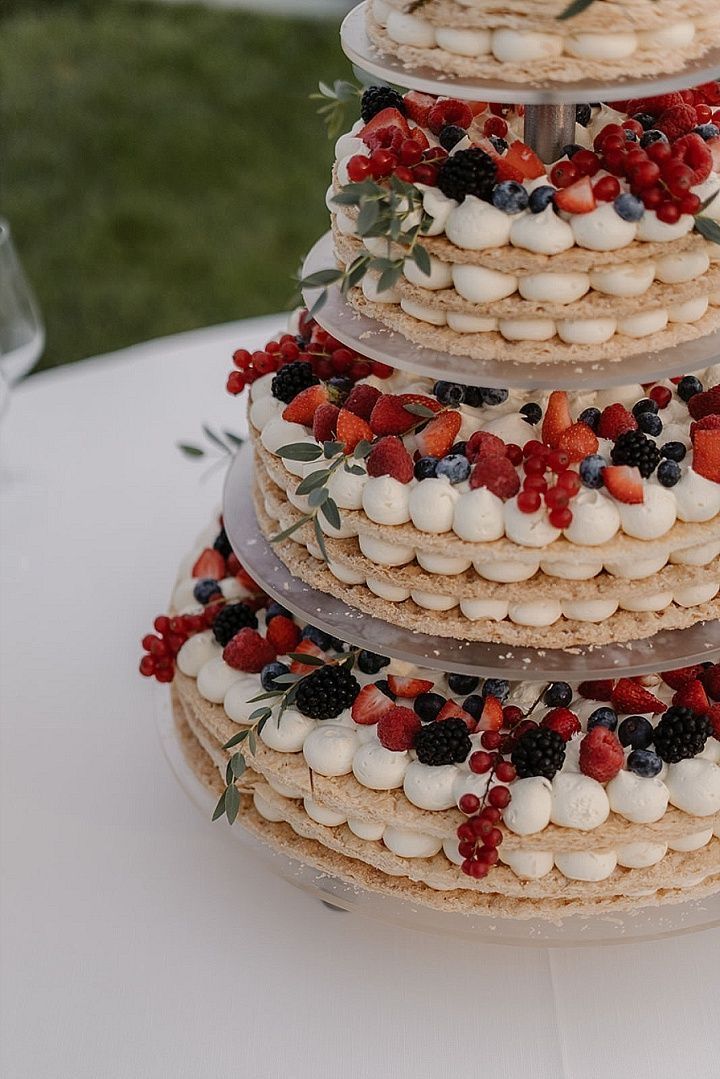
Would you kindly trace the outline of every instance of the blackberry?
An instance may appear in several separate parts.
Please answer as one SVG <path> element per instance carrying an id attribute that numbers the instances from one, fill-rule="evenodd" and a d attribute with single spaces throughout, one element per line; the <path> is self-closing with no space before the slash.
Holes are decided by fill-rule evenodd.
<path id="1" fill-rule="evenodd" d="M 611 460 L 614 465 L 625 465 L 637 467 L 642 477 L 647 478 L 654 472 L 661 458 L 660 452 L 655 441 L 649 438 L 639 430 L 632 430 L 621 434 L 616 441 L 611 452 Z"/>
<path id="2" fill-rule="evenodd" d="M 363 92 L 361 103 L 361 117 L 367 123 L 371 120 L 380 112 L 387 108 L 395 108 L 405 116 L 406 112 L 403 98 L 397 91 L 387 86 L 370 86 Z"/>
<path id="3" fill-rule="evenodd" d="M 418 760 L 423 764 L 438 766 L 464 762 L 470 753 L 472 746 L 467 726 L 461 718 L 448 718 L 450 719 L 428 723 L 418 732 L 415 745 Z"/>
<path id="4" fill-rule="evenodd" d="M 352 705 L 360 690 L 360 685 L 352 673 L 344 667 L 328 665 L 319 668 L 311 673 L 299 683 L 294 705 L 300 713 L 311 718 L 323 720 L 337 717 L 341 712 Z"/>
<path id="5" fill-rule="evenodd" d="M 491 157 L 478 147 L 472 147 L 466 150 L 459 151 L 444 161 L 440 168 L 437 183 L 441 191 L 449 198 L 462 202 L 468 194 L 490 202 L 492 198 L 492 192 L 496 177 L 496 167 Z"/>
<path id="6" fill-rule="evenodd" d="M 240 630 L 248 627 L 256 629 L 259 624 L 256 615 L 247 604 L 241 602 L 227 604 L 220 610 L 215 619 L 212 627 L 215 638 L 220 645 L 225 647 Z"/>
<path id="7" fill-rule="evenodd" d="M 301 392 L 308 387 L 319 384 L 320 380 L 314 373 L 310 364 L 302 361 L 295 361 L 282 367 L 273 378 L 271 385 L 271 391 L 273 396 L 287 405 Z"/>
<path id="8" fill-rule="evenodd" d="M 512 751 L 511 760 L 520 778 L 543 776 L 549 780 L 561 769 L 565 758 L 565 742 L 559 733 L 547 728 L 532 728 L 522 735 Z"/>
<path id="9" fill-rule="evenodd" d="M 448 153 L 458 143 L 467 136 L 467 131 L 463 128 L 456 125 L 447 125 L 441 129 L 439 137 L 439 143 Z"/>
<path id="10" fill-rule="evenodd" d="M 709 716 L 705 714 L 695 714 L 690 709 L 681 707 L 670 707 L 662 716 L 654 731 L 655 752 L 666 763 L 676 763 L 684 759 L 694 757 L 704 749 L 705 744 L 713 729 Z"/>
<path id="11" fill-rule="evenodd" d="M 592 116 L 592 110 L 589 104 L 583 103 L 576 105 L 576 122 L 582 126 L 587 127 Z"/>
<path id="12" fill-rule="evenodd" d="M 390 659 L 381 655 L 376 654 L 366 650 L 361 650 L 357 660 L 359 669 L 362 673 L 369 674 L 376 674 L 384 667 L 389 665 Z"/>
<path id="13" fill-rule="evenodd" d="M 219 552 L 226 560 L 232 552 L 232 548 L 224 527 L 222 527 L 213 544 L 213 549 Z"/>

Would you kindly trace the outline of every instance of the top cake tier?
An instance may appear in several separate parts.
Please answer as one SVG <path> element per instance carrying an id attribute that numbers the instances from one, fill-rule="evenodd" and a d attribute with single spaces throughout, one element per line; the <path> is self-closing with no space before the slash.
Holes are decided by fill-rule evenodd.
<path id="1" fill-rule="evenodd" d="M 415 0 L 369 0 L 365 6 L 367 36 L 380 55 L 403 65 L 408 71 L 426 69 L 451 79 L 480 79 L 517 84 L 545 84 L 656 78 L 693 70 L 720 45 L 720 8 L 700 0 L 634 0 L 624 3 L 594 0 L 579 14 L 563 19 L 569 0 Z M 688 82 L 700 80 L 689 75 Z"/>

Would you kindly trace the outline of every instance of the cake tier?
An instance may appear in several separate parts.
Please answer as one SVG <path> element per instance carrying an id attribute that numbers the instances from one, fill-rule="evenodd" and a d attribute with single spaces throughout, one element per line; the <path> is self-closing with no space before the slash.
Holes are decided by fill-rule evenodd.
<path id="1" fill-rule="evenodd" d="M 407 0 L 369 0 L 366 6 L 368 36 L 381 53 L 400 60 L 408 69 L 428 67 L 449 76 L 538 84 L 548 81 L 610 80 L 629 76 L 640 77 L 674 73 L 720 43 L 720 15 L 699 0 L 637 0 L 630 5 L 596 0 L 580 14 L 566 20 L 559 18 L 568 6 L 567 1 L 505 0 L 493 5 L 472 0 L 425 0 L 414 4 Z"/>

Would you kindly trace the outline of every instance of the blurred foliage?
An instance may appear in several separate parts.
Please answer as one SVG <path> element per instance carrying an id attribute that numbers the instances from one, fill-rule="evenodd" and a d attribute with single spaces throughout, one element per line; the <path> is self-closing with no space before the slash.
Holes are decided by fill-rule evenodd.
<path id="1" fill-rule="evenodd" d="M 348 70 L 339 48 L 337 22 L 257 16 L 238 11 L 115 0 L 5 0 L 0 19 L 0 120 L 3 140 L 2 213 L 9 218 L 26 270 L 37 292 L 47 324 L 49 344 L 41 366 L 53 366 L 160 335 L 280 309 L 289 303 L 301 256 L 328 225 L 324 201 L 333 151 L 308 98 L 320 78 L 331 81 Z"/>

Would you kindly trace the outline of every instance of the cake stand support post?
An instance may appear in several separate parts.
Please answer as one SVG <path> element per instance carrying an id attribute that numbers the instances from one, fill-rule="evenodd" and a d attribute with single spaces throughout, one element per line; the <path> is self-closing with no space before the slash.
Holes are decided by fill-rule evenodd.
<path id="1" fill-rule="evenodd" d="M 538 104 L 525 106 L 524 121 L 524 138 L 545 164 L 556 161 L 562 154 L 563 147 L 574 142 L 575 134 L 575 104 Z"/>

